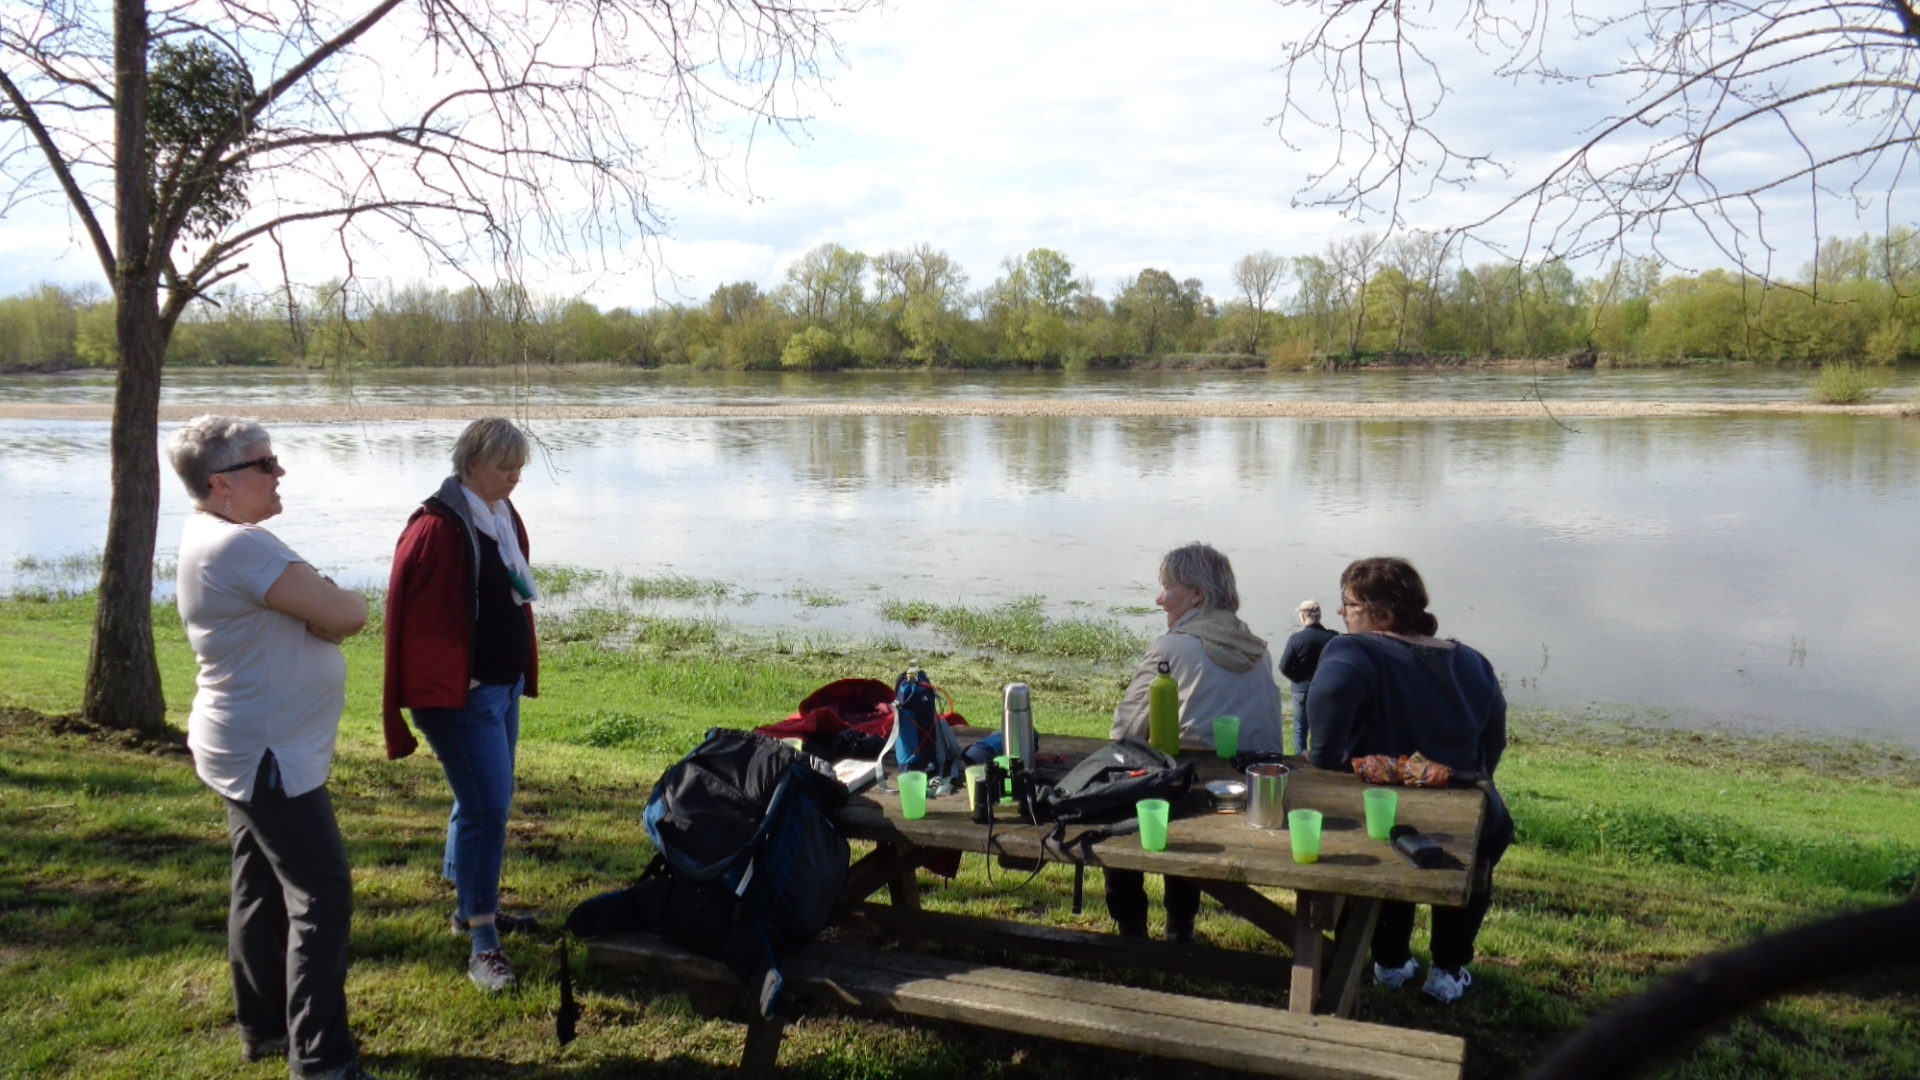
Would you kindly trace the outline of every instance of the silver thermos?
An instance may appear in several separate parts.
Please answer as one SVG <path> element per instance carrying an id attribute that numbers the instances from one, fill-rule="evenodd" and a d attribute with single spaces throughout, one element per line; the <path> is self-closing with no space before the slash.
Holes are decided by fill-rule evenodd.
<path id="1" fill-rule="evenodd" d="M 1030 690 L 1026 684 L 1017 682 L 1006 685 L 1003 692 L 1003 741 L 1005 754 L 1020 763 L 1024 769 L 1031 770 L 1035 764 L 1036 752 L 1036 737 L 1032 715 Z"/>

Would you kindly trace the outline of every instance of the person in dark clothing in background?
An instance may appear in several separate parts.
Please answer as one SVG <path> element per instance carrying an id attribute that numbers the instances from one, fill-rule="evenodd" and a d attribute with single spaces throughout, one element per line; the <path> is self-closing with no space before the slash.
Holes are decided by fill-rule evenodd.
<path id="1" fill-rule="evenodd" d="M 1281 674 L 1292 682 L 1293 720 L 1293 752 L 1296 757 L 1306 755 L 1309 732 L 1308 693 L 1324 647 L 1337 633 L 1322 626 L 1321 608 L 1317 601 L 1309 599 L 1302 602 L 1297 609 L 1297 616 L 1303 628 L 1289 638 L 1280 661 Z"/>
<path id="2" fill-rule="evenodd" d="M 1503 800 L 1490 781 L 1507 743 L 1505 699 L 1495 672 L 1485 657 L 1459 641 L 1437 639 L 1438 620 L 1426 610 L 1429 596 L 1417 571 L 1402 558 L 1374 558 L 1355 561 L 1342 573 L 1340 611 L 1349 631 L 1326 644 L 1308 694 L 1312 727 L 1311 764 L 1326 769 L 1348 769 L 1356 756 L 1421 754 L 1454 770 L 1485 774 L 1489 801 L 1479 840 L 1469 900 L 1464 908 L 1433 907 L 1431 944 L 1432 966 L 1423 990 L 1446 1004 L 1458 1000 L 1472 982 L 1466 966 L 1472 960 L 1476 939 L 1491 902 L 1492 871 L 1514 838 L 1514 823 Z M 1413 979 L 1420 969 L 1409 948 L 1415 913 L 1410 903 L 1384 903 L 1372 944 L 1375 981 L 1396 989 Z"/>

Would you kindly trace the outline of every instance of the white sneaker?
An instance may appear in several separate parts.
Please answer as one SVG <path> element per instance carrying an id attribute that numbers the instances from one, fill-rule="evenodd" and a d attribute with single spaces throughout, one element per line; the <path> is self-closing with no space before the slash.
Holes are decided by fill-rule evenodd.
<path id="1" fill-rule="evenodd" d="M 1377 963 L 1373 965 L 1373 977 L 1376 984 L 1392 989 L 1400 989 L 1419 974 L 1419 965 L 1417 960 L 1410 959 L 1402 967 L 1391 969 L 1386 968 Z"/>
<path id="2" fill-rule="evenodd" d="M 497 994 L 512 988 L 516 981 L 511 965 L 503 951 L 493 950 L 476 954 L 470 960 L 468 975 L 470 980 L 484 991 Z"/>
<path id="3" fill-rule="evenodd" d="M 1471 973 L 1463 967 L 1457 977 L 1435 966 L 1430 971 L 1423 990 L 1427 995 L 1444 1004 L 1451 1004 L 1460 999 L 1472 982 Z"/>

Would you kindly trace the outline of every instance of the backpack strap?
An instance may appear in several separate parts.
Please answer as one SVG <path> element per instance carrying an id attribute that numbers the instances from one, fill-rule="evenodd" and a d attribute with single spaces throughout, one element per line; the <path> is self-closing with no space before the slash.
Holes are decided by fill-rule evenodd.
<path id="1" fill-rule="evenodd" d="M 1073 907 L 1071 912 L 1078 917 L 1084 910 L 1084 880 L 1087 861 L 1090 857 L 1092 846 L 1115 836 L 1129 835 L 1139 830 L 1138 818 L 1131 818 L 1108 826 L 1084 829 L 1069 842 L 1064 839 L 1067 822 L 1058 822 L 1043 842 L 1043 846 L 1049 846 L 1074 865 Z"/>
<path id="2" fill-rule="evenodd" d="M 565 1046 L 574 1041 L 577 1033 L 577 1021 L 582 1012 L 574 997 L 573 978 L 569 961 L 569 935 L 563 932 L 557 945 L 560 967 L 560 1003 L 555 1017 L 556 1035 L 559 1045 Z"/>

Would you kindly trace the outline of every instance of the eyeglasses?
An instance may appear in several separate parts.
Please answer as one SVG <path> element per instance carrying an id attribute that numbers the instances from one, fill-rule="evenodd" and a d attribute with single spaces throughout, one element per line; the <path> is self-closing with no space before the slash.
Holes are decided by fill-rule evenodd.
<path id="1" fill-rule="evenodd" d="M 278 460 L 276 455 L 267 455 L 262 457 L 254 459 L 214 471 L 214 475 L 235 472 L 256 467 L 264 474 L 273 475 L 278 467 Z"/>
<path id="2" fill-rule="evenodd" d="M 1355 610 L 1364 608 L 1367 606 L 1363 601 L 1343 600 L 1336 610 L 1339 611 Z"/>

